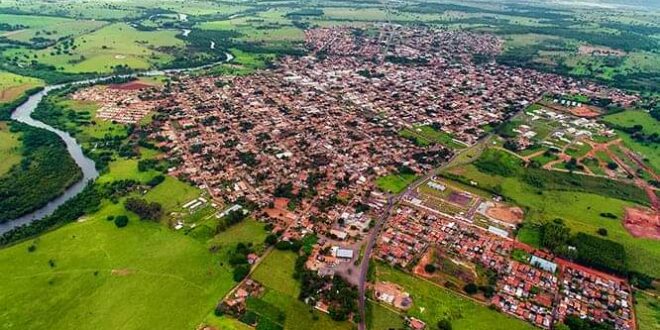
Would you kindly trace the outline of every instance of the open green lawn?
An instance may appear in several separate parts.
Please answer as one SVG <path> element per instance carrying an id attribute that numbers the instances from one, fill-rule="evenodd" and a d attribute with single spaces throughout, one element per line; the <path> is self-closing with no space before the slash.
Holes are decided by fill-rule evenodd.
<path id="1" fill-rule="evenodd" d="M 39 79 L 18 75 L 8 72 L 0 71 L 0 104 L 10 102 L 21 96 L 28 90 L 32 88 L 45 85 L 43 81 Z"/>
<path id="2" fill-rule="evenodd" d="M 405 313 L 423 320 L 430 326 L 434 326 L 439 321 L 446 318 L 451 319 L 453 329 L 500 329 L 505 330 L 528 329 L 534 329 L 533 325 L 490 309 L 484 306 L 425 280 L 419 279 L 382 263 L 377 263 L 376 275 L 378 280 L 392 282 L 400 285 L 410 294 L 414 305 Z"/>
<path id="3" fill-rule="evenodd" d="M 382 190 L 391 193 L 396 194 L 402 191 L 409 185 L 416 180 L 417 176 L 410 174 L 393 174 L 381 177 L 376 180 L 376 185 Z"/>
<path id="4" fill-rule="evenodd" d="M 526 220 L 535 222 L 560 218 L 564 219 L 569 227 L 575 232 L 580 231 L 594 235 L 600 227 L 608 230 L 608 238 L 624 245 L 627 253 L 627 261 L 630 268 L 639 271 L 655 276 L 660 276 L 660 268 L 655 261 L 660 259 L 660 242 L 655 240 L 636 238 L 629 234 L 623 226 L 622 221 L 625 207 L 633 206 L 634 203 L 589 193 L 568 191 L 544 190 L 535 189 L 525 184 L 515 177 L 504 177 L 482 173 L 473 165 L 467 165 L 454 172 L 477 182 L 479 187 L 490 189 L 499 186 L 503 195 L 525 209 Z M 608 212 L 617 215 L 618 219 L 614 220 L 601 217 L 600 213 Z M 521 236 L 520 239 L 524 241 L 525 236 Z"/>
<path id="5" fill-rule="evenodd" d="M 300 288 L 299 282 L 293 278 L 293 274 L 297 255 L 290 251 L 283 251 L 275 249 L 264 259 L 253 274 L 252 278 L 261 283 L 267 288 L 262 300 L 272 305 L 277 306 L 284 312 L 285 318 L 284 325 L 286 329 L 298 329 L 302 330 L 313 329 L 352 329 L 350 322 L 338 322 L 334 321 L 327 315 L 316 310 L 298 299 Z"/>
<path id="6" fill-rule="evenodd" d="M 404 329 L 405 327 L 404 317 L 385 306 L 369 300 L 367 302 L 367 328 L 370 330 L 397 329 Z"/>
<path id="7" fill-rule="evenodd" d="M 637 292 L 635 295 L 636 304 L 635 305 L 635 310 L 638 321 L 638 329 L 659 330 L 660 328 L 660 299 L 658 299 L 646 294 Z"/>
<path id="8" fill-rule="evenodd" d="M 10 132 L 7 123 L 0 121 L 0 153 L 2 160 L 0 163 L 0 176 L 8 172 L 11 168 L 13 166 L 21 161 L 21 152 L 20 148 L 21 144 L 19 140 L 17 135 Z"/>
<path id="9" fill-rule="evenodd" d="M 4 329 L 35 329 L 39 328 L 58 329 L 88 328 L 93 329 L 129 329 L 148 328 L 171 329 L 194 329 L 212 311 L 217 302 L 234 284 L 230 269 L 219 265 L 220 256 L 211 254 L 205 245 L 154 223 L 140 221 L 132 216 L 127 227 L 118 230 L 113 222 L 105 220 L 107 215 L 124 214 L 121 204 L 107 204 L 99 212 L 87 217 L 85 221 L 70 224 L 31 240 L 0 250 L 0 266 L 11 271 L 0 272 L 0 289 L 3 297 L 0 301 L 0 322 Z M 28 253 L 28 245 L 36 245 L 36 251 Z"/>

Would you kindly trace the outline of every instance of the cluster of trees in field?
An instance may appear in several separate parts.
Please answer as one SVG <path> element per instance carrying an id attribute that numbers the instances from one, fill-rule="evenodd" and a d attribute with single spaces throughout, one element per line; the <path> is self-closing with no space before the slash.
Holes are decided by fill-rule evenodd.
<path id="1" fill-rule="evenodd" d="M 251 269 L 251 266 L 248 261 L 247 256 L 252 253 L 254 253 L 251 243 L 238 243 L 233 251 L 229 251 L 229 263 L 233 268 L 233 277 L 234 281 L 239 282 L 245 278 L 249 273 Z"/>
<path id="2" fill-rule="evenodd" d="M 0 222 L 9 221 L 46 205 L 52 199 L 60 195 L 71 185 L 81 179 L 82 172 L 75 162 L 70 156 L 63 141 L 55 134 L 42 129 L 36 128 L 17 122 L 11 122 L 11 131 L 20 134 L 22 145 L 22 159 L 20 163 L 11 168 L 9 172 L 0 177 Z"/>
<path id="3" fill-rule="evenodd" d="M 134 213 L 138 215 L 141 220 L 147 220 L 158 221 L 161 217 L 163 213 L 162 207 L 159 203 L 155 202 L 150 202 L 144 199 L 132 197 L 127 198 L 124 204 L 125 209 Z"/>
<path id="4" fill-rule="evenodd" d="M 540 225 L 539 229 L 540 233 L 540 242 L 542 246 L 556 254 L 575 261 L 583 265 L 597 269 L 618 274 L 625 276 L 630 273 L 626 265 L 626 255 L 624 247 L 619 243 L 596 236 L 580 232 L 572 234 L 570 229 L 565 224 L 562 219 L 556 219 L 552 221 L 547 221 Z"/>

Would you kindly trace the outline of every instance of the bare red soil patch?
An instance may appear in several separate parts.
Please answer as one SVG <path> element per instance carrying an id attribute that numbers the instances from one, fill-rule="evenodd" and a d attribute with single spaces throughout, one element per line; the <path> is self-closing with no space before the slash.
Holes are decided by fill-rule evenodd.
<path id="1" fill-rule="evenodd" d="M 569 109 L 569 111 L 574 115 L 580 117 L 589 117 L 587 118 L 596 117 L 602 114 L 601 113 L 592 107 L 591 107 L 583 105 L 581 106 Z"/>
<path id="2" fill-rule="evenodd" d="M 660 215 L 657 211 L 638 208 L 627 208 L 625 213 L 624 226 L 633 236 L 660 240 Z"/>
<path id="3" fill-rule="evenodd" d="M 521 208 L 517 207 L 511 207 L 498 205 L 498 206 L 493 207 L 486 209 L 486 214 L 491 217 L 508 223 L 515 224 L 523 222 L 524 212 Z"/>
<path id="4" fill-rule="evenodd" d="M 125 90 L 138 90 L 146 88 L 153 87 L 152 85 L 143 82 L 137 81 L 132 81 L 127 83 L 119 84 L 112 84 L 108 86 L 108 87 L 112 89 Z"/>

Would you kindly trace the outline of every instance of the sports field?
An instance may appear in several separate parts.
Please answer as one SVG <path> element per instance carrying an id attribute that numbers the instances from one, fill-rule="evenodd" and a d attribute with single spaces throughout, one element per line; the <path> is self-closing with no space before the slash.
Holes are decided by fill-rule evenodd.
<path id="1" fill-rule="evenodd" d="M 459 295 L 425 280 L 419 279 L 385 264 L 377 263 L 376 276 L 380 281 L 389 281 L 402 286 L 412 297 L 413 305 L 406 313 L 424 321 L 429 325 L 434 325 L 442 319 L 450 319 L 453 329 L 499 329 L 503 330 L 534 329 L 532 325 L 520 320 L 507 316 Z"/>

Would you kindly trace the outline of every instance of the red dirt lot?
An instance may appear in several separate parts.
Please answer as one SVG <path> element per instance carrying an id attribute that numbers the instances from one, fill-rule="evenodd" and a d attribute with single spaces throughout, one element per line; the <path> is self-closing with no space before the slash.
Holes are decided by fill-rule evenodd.
<path id="1" fill-rule="evenodd" d="M 660 240 L 660 214 L 653 210 L 637 208 L 627 208 L 625 212 L 624 226 L 633 236 Z"/>
<path id="2" fill-rule="evenodd" d="M 581 106 L 569 109 L 569 111 L 574 115 L 580 117 L 585 117 L 589 118 L 594 117 L 601 115 L 601 113 L 595 109 L 591 107 L 583 105 Z"/>
<path id="3" fill-rule="evenodd" d="M 138 81 L 132 81 L 127 83 L 119 84 L 113 84 L 109 85 L 109 88 L 113 89 L 124 90 L 138 90 L 146 88 L 152 87 L 152 85 L 142 82 Z"/>
<path id="4" fill-rule="evenodd" d="M 522 209 L 518 207 L 507 207 L 509 206 L 497 205 L 499 206 L 492 207 L 487 209 L 486 214 L 491 217 L 508 223 L 515 224 L 521 223 L 523 221 L 524 213 Z"/>

